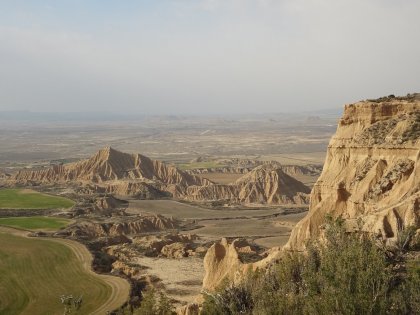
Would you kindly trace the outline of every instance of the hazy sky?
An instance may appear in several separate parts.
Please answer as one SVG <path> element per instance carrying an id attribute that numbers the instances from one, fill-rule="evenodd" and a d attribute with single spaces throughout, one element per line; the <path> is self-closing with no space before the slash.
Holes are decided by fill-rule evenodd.
<path id="1" fill-rule="evenodd" d="M 366 98 L 420 91 L 420 0 L 162 0 L 138 1 L 110 0 L 0 0 L 0 110 L 65 111 L 126 111 L 146 114 L 268 112 L 329 108 Z"/>

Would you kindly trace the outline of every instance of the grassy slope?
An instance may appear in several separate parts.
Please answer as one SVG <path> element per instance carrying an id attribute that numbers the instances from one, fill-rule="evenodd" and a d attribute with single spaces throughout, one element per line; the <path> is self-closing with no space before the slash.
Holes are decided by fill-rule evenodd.
<path id="1" fill-rule="evenodd" d="M 51 231 L 53 230 L 57 230 L 64 227 L 72 221 L 70 220 L 60 218 L 44 217 L 34 216 L 36 217 L 14 217 L 0 218 L 0 225 L 4 225 L 13 227 L 26 229 L 31 230 L 47 230 Z"/>
<path id="2" fill-rule="evenodd" d="M 101 280 L 86 271 L 71 249 L 64 245 L 53 241 L 32 239 L 0 233 L 0 314 L 29 314 L 33 315 L 42 314 L 63 314 L 63 308 L 59 300 L 61 294 L 83 295 L 83 304 L 79 314 L 88 314 L 109 299 L 111 292 L 111 288 Z"/>
<path id="3" fill-rule="evenodd" d="M 0 189 L 0 208 L 7 209 L 43 209 L 64 208 L 68 208 L 74 206 L 74 202 L 68 199 L 61 197 L 54 196 L 38 193 L 38 192 L 19 189 Z"/>

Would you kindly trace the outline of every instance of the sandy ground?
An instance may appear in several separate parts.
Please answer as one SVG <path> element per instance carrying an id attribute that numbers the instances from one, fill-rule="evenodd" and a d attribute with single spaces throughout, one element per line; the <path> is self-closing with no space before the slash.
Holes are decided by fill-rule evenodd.
<path id="1" fill-rule="evenodd" d="M 107 313 L 107 311 L 111 311 L 123 305 L 129 299 L 130 285 L 125 279 L 118 277 L 108 275 L 96 274 L 91 268 L 92 260 L 93 258 L 91 254 L 85 246 L 77 242 L 71 240 L 52 238 L 36 238 L 40 240 L 46 239 L 66 245 L 73 251 L 78 259 L 83 263 L 83 267 L 90 273 L 99 278 L 109 285 L 112 290 L 111 295 L 108 301 L 100 306 L 96 311 L 91 314 L 96 315 L 102 315 Z M 27 237 L 28 233 L 27 231 L 0 226 L 0 232 L 10 233 L 19 236 Z"/>
<path id="2" fill-rule="evenodd" d="M 136 214 L 144 212 L 148 212 L 181 219 L 198 219 L 221 218 L 236 218 L 243 217 L 264 216 L 278 214 L 282 213 L 285 209 L 280 207 L 276 208 L 246 209 L 224 209 L 220 210 L 203 208 L 188 204 L 170 200 L 129 200 L 129 206 L 126 212 L 132 214 Z"/>
<path id="3" fill-rule="evenodd" d="M 208 241 L 215 241 L 219 240 L 223 237 L 242 237 L 256 241 L 260 245 L 266 247 L 280 246 L 286 243 L 294 225 L 305 216 L 307 212 L 303 212 L 290 214 L 284 214 L 285 208 L 237 209 L 227 209 L 219 210 L 207 209 L 192 205 L 169 200 L 130 200 L 129 207 L 126 211 L 131 214 L 135 214 L 146 212 L 163 215 L 180 219 L 186 219 L 193 220 L 198 227 L 187 232 L 195 234 Z"/>
<path id="4" fill-rule="evenodd" d="M 216 183 L 221 184 L 229 184 L 234 182 L 238 179 L 244 175 L 245 174 L 229 173 L 206 173 L 204 174 L 197 174 L 195 175 L 202 178 L 206 178 Z"/>
<path id="5" fill-rule="evenodd" d="M 200 293 L 204 276 L 203 258 L 190 257 L 181 259 L 154 258 L 146 257 L 136 258 L 136 263 L 137 263 L 148 268 L 147 273 L 154 275 L 161 279 L 164 286 L 165 291 L 169 297 L 181 302 L 182 303 L 192 303 Z"/>
<path id="6" fill-rule="evenodd" d="M 159 214 L 185 220 L 194 220 L 196 228 L 182 233 L 196 234 L 204 241 L 218 242 L 222 237 L 245 238 L 267 248 L 284 245 L 288 240 L 293 226 L 306 215 L 306 211 L 298 213 L 284 214 L 285 208 L 237 209 L 213 210 L 169 200 L 130 200 L 128 213 L 135 214 L 146 212 Z M 204 274 L 204 268 L 202 259 L 193 257 L 178 259 L 154 258 L 142 257 L 137 259 L 137 263 L 147 268 L 147 274 L 156 276 L 161 279 L 166 291 L 170 297 L 182 302 L 193 302 L 201 289 L 201 285 Z"/>

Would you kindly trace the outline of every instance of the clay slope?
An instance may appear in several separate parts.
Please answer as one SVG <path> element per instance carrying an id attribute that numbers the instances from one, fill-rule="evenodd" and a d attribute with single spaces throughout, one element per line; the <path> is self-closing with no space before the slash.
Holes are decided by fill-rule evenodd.
<path id="1" fill-rule="evenodd" d="M 100 223 L 87 221 L 77 223 L 57 233 L 57 235 L 63 235 L 88 239 L 100 237 L 109 237 L 125 235 L 135 235 L 147 232 L 155 232 L 169 229 L 173 229 L 177 227 L 177 223 L 174 219 L 168 218 L 158 215 L 144 215 L 134 219 L 121 220 L 121 222 Z"/>
<path id="2" fill-rule="evenodd" d="M 330 214 L 334 217 L 341 216 L 346 219 L 349 228 L 360 226 L 357 221 L 361 221 L 361 228 L 366 231 L 380 235 L 389 240 L 395 238 L 400 228 L 411 225 L 420 228 L 420 101 L 417 94 L 402 98 L 390 97 L 372 101 L 364 101 L 345 106 L 344 114 L 339 123 L 337 131 L 329 143 L 326 160 L 322 173 L 311 193 L 309 214 L 294 228 L 287 247 L 297 249 L 302 248 L 306 239 L 317 237 L 320 233 L 320 227 L 324 221 L 326 215 Z"/>
<path id="3" fill-rule="evenodd" d="M 214 200 L 226 200 L 230 202 L 252 204 L 250 203 L 283 204 L 302 204 L 306 202 L 307 198 L 306 194 L 310 192 L 309 188 L 299 181 L 283 172 L 279 165 L 266 164 L 258 167 L 238 179 L 235 183 L 226 185 L 218 185 L 214 184 L 200 187 L 196 186 L 188 187 L 186 195 L 186 199 L 193 201 Z"/>
<path id="4" fill-rule="evenodd" d="M 134 191 L 133 184 L 130 186 L 127 182 L 137 183 L 142 182 L 155 183 L 164 185 L 163 190 L 170 190 L 176 193 L 182 192 L 187 187 L 191 185 L 205 185 L 212 182 L 183 172 L 174 167 L 138 154 L 129 154 L 120 152 L 109 147 L 99 151 L 89 159 L 70 164 L 54 166 L 46 169 L 32 170 L 20 170 L 12 179 L 17 182 L 26 182 L 30 181 L 43 183 L 56 182 L 81 181 L 99 183 L 109 183 L 111 192 L 117 192 L 123 194 L 130 194 Z M 144 190 L 144 185 L 136 184 L 141 186 L 140 188 Z M 124 187 L 129 191 L 124 193 Z"/>
<path id="5" fill-rule="evenodd" d="M 269 163 L 261 162 L 261 165 L 268 164 L 277 164 L 281 168 L 283 172 L 293 177 L 300 175 L 319 176 L 322 170 L 322 165 L 303 165 L 305 166 L 298 165 L 283 165 L 279 163 L 274 161 L 270 161 Z M 236 167 L 224 166 L 226 167 L 204 168 L 199 168 L 186 171 L 190 174 L 197 174 L 220 173 L 224 173 L 245 174 L 253 170 L 257 166 L 249 167 Z"/>

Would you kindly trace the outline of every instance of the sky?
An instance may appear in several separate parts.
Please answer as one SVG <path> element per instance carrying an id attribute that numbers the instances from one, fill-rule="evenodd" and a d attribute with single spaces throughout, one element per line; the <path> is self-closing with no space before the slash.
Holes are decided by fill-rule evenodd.
<path id="1" fill-rule="evenodd" d="M 12 0 L 0 0 L 0 111 L 19 110 L 65 112 L 101 111 L 146 114 L 212 114 L 261 113 L 314 110 L 338 107 L 360 100 L 392 94 L 399 95 L 420 91 L 420 1 L 416 0 L 133 0 Z"/>

